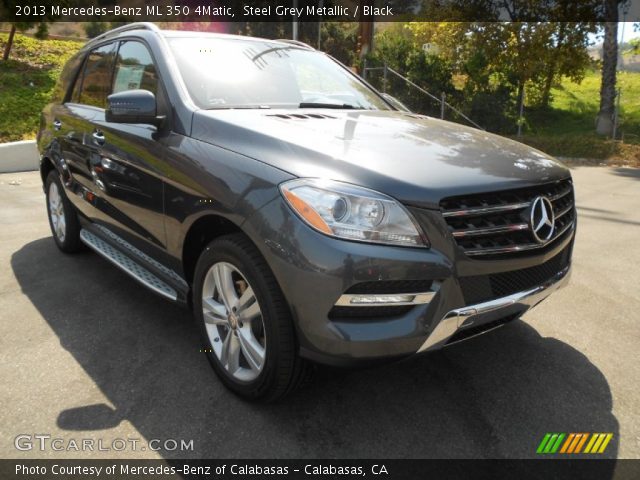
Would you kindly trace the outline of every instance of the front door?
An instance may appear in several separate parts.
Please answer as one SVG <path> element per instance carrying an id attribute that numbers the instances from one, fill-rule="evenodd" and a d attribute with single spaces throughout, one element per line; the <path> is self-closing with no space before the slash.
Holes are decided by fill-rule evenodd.
<path id="1" fill-rule="evenodd" d="M 105 121 L 106 97 L 105 105 L 90 121 L 85 136 L 89 149 L 89 169 L 98 201 L 95 206 L 101 211 L 100 223 L 129 242 L 145 250 L 148 243 L 164 250 L 165 244 L 163 205 L 162 155 L 160 151 L 161 135 L 156 127 L 150 125 L 109 123 Z M 152 59 L 146 46 L 141 41 L 119 41 L 109 93 L 132 89 L 146 89 L 158 96 L 163 95 Z"/>

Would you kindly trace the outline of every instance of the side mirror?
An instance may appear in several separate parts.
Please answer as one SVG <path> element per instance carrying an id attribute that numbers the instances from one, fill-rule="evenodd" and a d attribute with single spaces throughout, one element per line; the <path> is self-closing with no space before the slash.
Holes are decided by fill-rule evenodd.
<path id="1" fill-rule="evenodd" d="M 105 118 L 106 122 L 121 123 L 144 124 L 150 124 L 159 127 L 162 123 L 165 117 L 163 116 L 157 116 L 157 109 L 155 96 L 152 92 L 145 90 L 128 90 L 109 95 L 107 98 L 107 108 Z"/>

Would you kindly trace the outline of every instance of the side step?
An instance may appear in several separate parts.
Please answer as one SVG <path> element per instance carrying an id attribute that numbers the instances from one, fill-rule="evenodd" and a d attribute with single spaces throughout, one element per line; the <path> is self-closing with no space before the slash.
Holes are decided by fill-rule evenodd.
<path id="1" fill-rule="evenodd" d="M 83 228 L 80 233 L 80 238 L 86 245 L 130 275 L 145 286 L 162 296 L 175 302 L 178 297 L 176 290 L 122 252 L 92 233 Z"/>

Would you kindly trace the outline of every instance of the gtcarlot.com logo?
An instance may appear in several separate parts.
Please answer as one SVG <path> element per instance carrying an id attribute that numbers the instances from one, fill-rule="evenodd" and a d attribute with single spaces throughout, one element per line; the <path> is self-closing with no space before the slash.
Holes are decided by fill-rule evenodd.
<path id="1" fill-rule="evenodd" d="M 93 438 L 71 438 L 53 437 L 49 434 L 19 434 L 14 439 L 14 447 L 20 451 L 29 451 L 33 450 L 46 451 L 69 451 L 73 452 L 86 451 L 108 452 L 115 451 L 194 451 L 194 441 L 181 439 L 153 439 L 147 440 L 133 437 L 111 439 Z"/>
<path id="2" fill-rule="evenodd" d="M 613 437 L 613 433 L 546 433 L 543 438 L 538 447 L 536 453 L 541 454 L 603 454 L 605 450 Z"/>

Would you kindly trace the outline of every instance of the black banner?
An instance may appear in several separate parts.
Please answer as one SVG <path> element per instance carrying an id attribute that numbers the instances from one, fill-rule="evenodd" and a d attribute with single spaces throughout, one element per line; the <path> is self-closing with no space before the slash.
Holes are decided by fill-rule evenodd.
<path id="1" fill-rule="evenodd" d="M 451 21 L 495 22 L 500 21 L 523 22 L 569 22 L 640 21 L 640 0 L 627 0 L 619 4 L 617 9 L 607 6 L 611 3 L 600 0 L 551 0 L 535 2 L 526 2 L 514 0 L 296 0 L 65 0 L 13 0 L 0 5 L 0 21 L 60 21 L 64 22 L 93 21 L 113 21 L 134 22 L 139 21 L 172 22 L 268 22 L 294 21 L 306 22 L 329 21 L 374 21 L 378 22 L 413 21 L 431 22 Z"/>
<path id="2" fill-rule="evenodd" d="M 188 480 L 205 479 L 282 479 L 291 480 L 372 478 L 391 480 L 414 480 L 430 478 L 441 480 L 458 479 L 533 479 L 550 480 L 554 479 L 637 480 L 640 476 L 640 460 L 559 459 L 511 460 L 338 460 L 334 459 L 320 460 L 207 460 L 201 459 L 167 460 L 0 460 L 0 477 L 4 480 L 49 480 L 53 479 L 78 480 L 99 479 L 108 480 L 131 479 L 155 479 L 159 480 L 180 479 Z"/>

